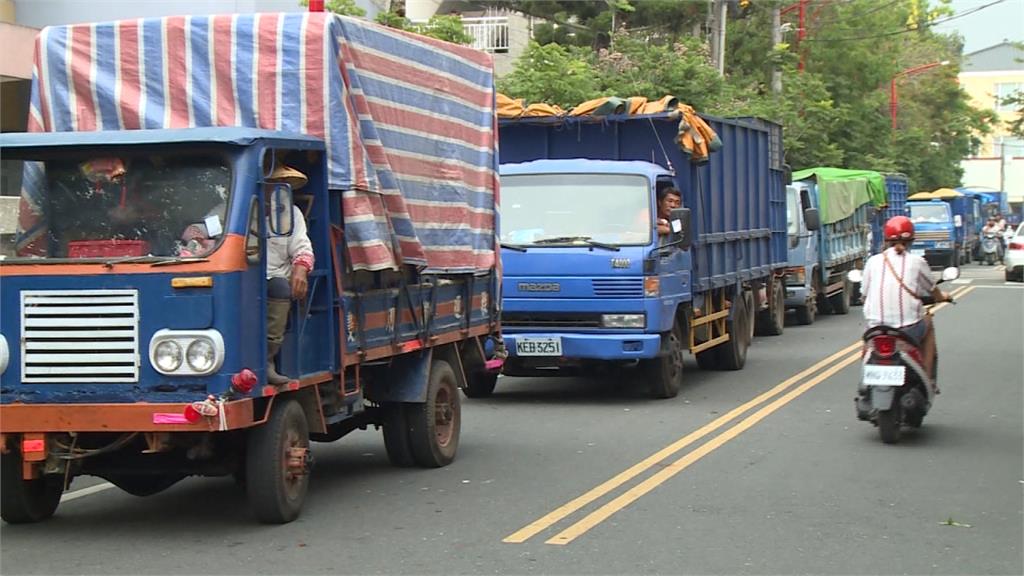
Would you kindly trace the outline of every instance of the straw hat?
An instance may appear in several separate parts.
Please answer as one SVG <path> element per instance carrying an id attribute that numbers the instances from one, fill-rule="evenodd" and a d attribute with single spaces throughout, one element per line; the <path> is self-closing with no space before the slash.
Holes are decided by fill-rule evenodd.
<path id="1" fill-rule="evenodd" d="M 293 190 L 298 190 L 307 184 L 308 178 L 300 171 L 294 168 L 288 166 L 282 163 L 278 163 L 271 174 L 265 180 L 269 182 L 283 182 L 289 184 Z"/>

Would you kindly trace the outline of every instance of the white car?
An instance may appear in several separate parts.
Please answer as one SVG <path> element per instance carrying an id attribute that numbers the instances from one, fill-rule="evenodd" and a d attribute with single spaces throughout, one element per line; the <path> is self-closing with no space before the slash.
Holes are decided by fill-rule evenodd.
<path id="1" fill-rule="evenodd" d="M 1015 281 L 1024 282 L 1024 224 L 1020 224 L 1012 237 L 1007 238 L 1007 248 L 1004 256 L 1005 272 L 1005 277 L 1006 281 L 1017 280 Z"/>

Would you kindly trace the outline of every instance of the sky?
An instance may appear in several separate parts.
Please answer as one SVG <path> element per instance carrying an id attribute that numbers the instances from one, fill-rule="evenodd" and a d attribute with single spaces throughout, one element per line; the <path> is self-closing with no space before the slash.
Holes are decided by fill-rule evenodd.
<path id="1" fill-rule="evenodd" d="M 968 54 L 997 44 L 1006 39 L 1011 41 L 1024 42 L 1024 0 L 1004 0 L 998 4 L 936 26 L 936 30 L 943 32 L 958 32 L 965 40 L 964 54 Z M 991 3 L 996 0 L 952 0 L 951 7 L 957 15 Z"/>

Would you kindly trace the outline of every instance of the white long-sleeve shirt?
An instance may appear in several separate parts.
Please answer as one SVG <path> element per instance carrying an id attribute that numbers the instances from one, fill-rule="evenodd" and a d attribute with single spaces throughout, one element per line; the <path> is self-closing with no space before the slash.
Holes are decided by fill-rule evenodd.
<path id="1" fill-rule="evenodd" d="M 935 282 L 931 275 L 929 266 L 923 257 L 905 252 L 899 255 L 894 248 L 888 248 L 884 252 L 870 257 L 865 266 L 860 290 L 864 296 L 863 311 L 868 327 L 883 325 L 898 328 L 914 324 L 924 319 L 924 306 L 920 300 L 906 291 L 885 261 L 886 256 L 905 286 L 916 295 L 923 297 L 931 293 L 935 286 Z"/>
<path id="2" fill-rule="evenodd" d="M 293 229 L 289 236 L 270 236 L 267 247 L 267 278 L 279 277 L 284 278 L 290 278 L 292 267 L 296 265 L 302 266 L 311 271 L 314 264 L 314 256 L 312 244 L 308 236 L 306 224 L 301 211 L 297 206 L 293 205 L 292 210 Z M 266 229 L 270 230 L 270 223 L 268 218 Z"/>

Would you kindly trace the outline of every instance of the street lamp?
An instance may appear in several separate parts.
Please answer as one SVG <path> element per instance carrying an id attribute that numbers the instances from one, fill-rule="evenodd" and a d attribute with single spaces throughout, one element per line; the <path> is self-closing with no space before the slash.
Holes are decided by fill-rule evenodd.
<path id="1" fill-rule="evenodd" d="M 907 76 L 923 72 L 936 67 L 948 65 L 950 61 L 944 60 L 930 63 L 906 69 L 895 74 L 892 78 L 890 84 L 890 113 L 892 130 L 896 131 L 897 125 L 897 115 L 898 101 L 896 83 L 897 79 L 902 76 Z"/>

